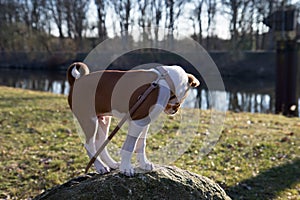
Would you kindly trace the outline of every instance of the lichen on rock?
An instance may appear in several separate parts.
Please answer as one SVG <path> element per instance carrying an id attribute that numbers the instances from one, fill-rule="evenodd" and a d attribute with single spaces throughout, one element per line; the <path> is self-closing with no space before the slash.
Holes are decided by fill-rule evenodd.
<path id="1" fill-rule="evenodd" d="M 63 184 L 55 187 L 35 197 L 34 200 L 38 200 L 79 199 L 130 199 L 198 199 L 229 200 L 230 198 L 219 185 L 213 181 L 203 176 L 198 175 L 194 173 L 174 167 L 166 166 L 156 166 L 154 171 L 144 173 L 142 172 L 138 173 L 133 177 L 128 177 L 122 174 L 117 170 L 105 175 L 95 174 L 91 174 L 81 176 L 74 178 Z"/>

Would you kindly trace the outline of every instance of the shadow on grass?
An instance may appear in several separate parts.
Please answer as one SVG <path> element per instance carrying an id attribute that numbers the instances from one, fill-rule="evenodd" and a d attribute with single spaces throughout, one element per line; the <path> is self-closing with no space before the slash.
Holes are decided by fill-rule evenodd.
<path id="1" fill-rule="evenodd" d="M 300 158 L 293 161 L 270 169 L 266 171 L 262 172 L 255 177 L 245 180 L 241 182 L 237 185 L 232 187 L 226 188 L 226 193 L 233 199 L 272 199 L 276 197 L 278 193 L 288 188 L 292 188 L 295 184 L 300 182 Z"/>

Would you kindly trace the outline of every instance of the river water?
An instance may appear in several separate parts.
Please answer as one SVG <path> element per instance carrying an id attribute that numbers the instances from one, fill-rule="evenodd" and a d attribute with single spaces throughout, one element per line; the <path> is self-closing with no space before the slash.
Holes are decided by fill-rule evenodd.
<path id="1" fill-rule="evenodd" d="M 239 112 L 266 113 L 274 113 L 275 109 L 275 85 L 274 81 L 261 79 L 251 80 L 239 80 L 235 78 L 223 78 L 226 91 L 226 102 L 222 102 L 223 109 Z M 45 91 L 54 93 L 67 95 L 69 90 L 69 86 L 66 80 L 66 76 L 64 72 L 46 71 L 16 70 L 10 70 L 0 69 L 0 85 L 4 85 L 6 86 L 34 90 Z M 203 87 L 198 88 L 200 89 L 190 91 L 189 97 L 186 100 L 184 106 L 193 108 L 209 109 L 211 105 L 210 98 L 213 91 L 209 91 Z M 298 94 L 298 113 L 300 113 L 300 98 Z"/>

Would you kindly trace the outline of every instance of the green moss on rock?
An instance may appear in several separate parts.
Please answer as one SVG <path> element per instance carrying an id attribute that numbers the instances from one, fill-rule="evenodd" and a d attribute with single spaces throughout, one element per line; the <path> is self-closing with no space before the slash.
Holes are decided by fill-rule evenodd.
<path id="1" fill-rule="evenodd" d="M 157 166 L 155 170 L 147 173 L 139 172 L 133 177 L 127 177 L 121 174 L 116 170 L 108 174 L 103 175 L 95 174 L 90 174 L 74 178 L 63 184 L 50 189 L 34 198 L 34 200 L 69 199 L 138 199 L 202 199 L 225 200 L 230 199 L 221 187 L 213 181 L 203 176 L 198 175 L 194 173 L 174 167 L 166 166 Z"/>

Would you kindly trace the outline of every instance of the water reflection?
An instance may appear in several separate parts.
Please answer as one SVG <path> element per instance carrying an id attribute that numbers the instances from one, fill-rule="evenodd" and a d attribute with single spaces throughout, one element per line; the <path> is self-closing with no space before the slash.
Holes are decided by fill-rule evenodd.
<path id="1" fill-rule="evenodd" d="M 55 81 L 46 80 L 42 81 L 34 80 L 25 80 L 27 79 L 18 81 L 14 84 L 9 86 L 18 88 L 35 90 L 53 92 L 51 93 L 60 94 L 68 94 L 69 88 L 67 81 L 61 81 L 53 80 Z"/>
<path id="2" fill-rule="evenodd" d="M 273 100 L 275 98 L 273 94 L 261 94 L 253 93 L 238 92 L 234 93 L 230 93 L 229 96 L 229 107 L 228 109 L 238 112 L 244 111 L 249 112 L 256 112 L 269 113 L 274 111 L 275 109 L 275 104 Z"/>
<path id="3" fill-rule="evenodd" d="M 213 91 L 209 91 L 203 88 L 191 90 L 190 93 L 183 106 L 193 108 L 209 109 L 213 105 L 217 105 L 219 110 L 231 110 L 237 112 L 250 112 L 273 113 L 275 109 L 275 96 L 273 83 L 264 85 L 264 83 L 260 83 L 257 85 L 235 84 L 232 80 L 225 81 L 226 92 Z M 48 71 L 35 71 L 35 72 L 24 70 L 0 70 L 0 85 L 33 90 L 46 91 L 54 93 L 67 95 L 69 90 L 69 86 L 64 73 L 60 73 Z M 220 96 L 222 95 L 226 95 L 225 102 L 218 101 L 216 97 Z M 300 105 L 300 97 L 297 104 Z M 298 105 L 299 113 L 300 113 L 300 109 Z"/>
<path id="4" fill-rule="evenodd" d="M 214 103 L 217 107 L 218 110 L 229 110 L 237 112 L 248 112 L 271 113 L 275 111 L 274 94 L 259 94 L 255 93 L 237 92 L 232 92 L 226 91 L 226 94 L 221 94 L 221 92 L 215 91 L 210 91 L 203 89 L 199 90 L 192 90 L 190 93 L 183 106 L 194 108 L 209 109 L 212 105 L 212 101 L 214 101 L 218 95 L 226 95 L 226 102 L 220 102 Z M 213 93 L 219 93 L 214 95 Z M 299 101 L 300 104 L 300 98 Z"/>
<path id="5" fill-rule="evenodd" d="M 66 80 L 65 74 L 52 71 L 40 71 L 20 70 L 0 70 L 0 85 L 3 85 L 11 87 L 34 90 L 51 92 L 57 94 L 62 94 L 67 95 L 69 90 L 69 85 L 67 81 Z"/>

